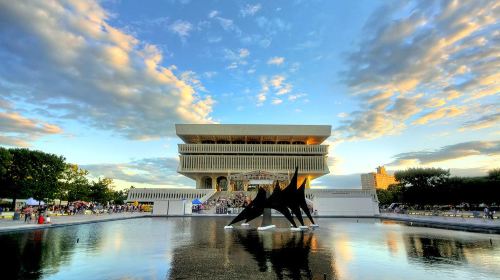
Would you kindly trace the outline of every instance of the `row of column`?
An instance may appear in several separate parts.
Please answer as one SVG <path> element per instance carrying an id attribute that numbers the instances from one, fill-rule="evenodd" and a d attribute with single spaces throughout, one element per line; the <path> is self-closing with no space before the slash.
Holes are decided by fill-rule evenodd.
<path id="1" fill-rule="evenodd" d="M 304 156 L 300 157 L 296 156 L 245 156 L 203 155 L 180 155 L 180 164 L 181 170 L 205 171 L 228 170 L 278 170 L 276 171 L 293 170 L 298 165 L 301 170 L 308 171 L 316 171 L 323 172 L 325 168 L 326 157 L 322 156 Z"/>

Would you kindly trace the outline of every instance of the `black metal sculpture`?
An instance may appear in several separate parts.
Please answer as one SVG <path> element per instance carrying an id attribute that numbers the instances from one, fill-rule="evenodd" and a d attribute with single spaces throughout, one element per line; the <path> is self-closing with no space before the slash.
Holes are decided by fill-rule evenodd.
<path id="1" fill-rule="evenodd" d="M 277 181 L 271 196 L 267 197 L 267 192 L 263 188 L 259 188 L 257 195 L 253 201 L 236 217 L 231 221 L 230 225 L 238 222 L 244 220 L 247 222 L 252 220 L 260 216 L 264 213 L 264 209 L 268 208 L 277 210 L 284 215 L 293 227 L 297 227 L 292 215 L 292 212 L 299 221 L 302 226 L 304 226 L 304 224 L 300 209 L 304 211 L 313 225 L 314 222 L 306 202 L 305 195 L 306 178 L 302 183 L 298 189 L 297 185 L 298 167 L 296 167 L 295 172 L 288 186 L 282 190 L 281 189 Z"/>

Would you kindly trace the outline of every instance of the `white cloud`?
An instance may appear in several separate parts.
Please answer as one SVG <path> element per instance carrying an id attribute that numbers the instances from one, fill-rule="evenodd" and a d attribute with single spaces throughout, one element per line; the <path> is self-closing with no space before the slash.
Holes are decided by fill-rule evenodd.
<path id="1" fill-rule="evenodd" d="M 169 30 L 174 33 L 181 37 L 182 39 L 186 39 L 189 35 L 189 33 L 193 30 L 193 26 L 190 22 L 181 20 L 176 20 L 174 23 L 169 26 Z"/>
<path id="2" fill-rule="evenodd" d="M 398 154 L 393 157 L 394 161 L 387 165 L 395 166 L 399 165 L 408 166 L 425 165 L 449 160 L 453 160 L 471 156 L 484 155 L 491 156 L 500 155 L 500 141 L 470 141 L 442 147 L 442 148 L 432 151 L 425 151 L 411 152 Z"/>
<path id="3" fill-rule="evenodd" d="M 274 105 L 278 105 L 282 103 L 283 101 L 283 100 L 278 98 L 274 98 L 271 103 Z"/>
<path id="4" fill-rule="evenodd" d="M 99 177 L 103 176 L 111 179 L 125 181 L 128 186 L 133 185 L 136 183 L 151 185 L 154 187 L 162 186 L 173 187 L 193 187 L 196 183 L 183 175 L 177 173 L 178 159 L 176 158 L 144 158 L 146 159 L 137 160 L 125 163 L 115 164 L 98 164 L 82 165 L 81 167 L 89 171 L 90 175 L 93 177 Z"/>
<path id="5" fill-rule="evenodd" d="M 220 14 L 219 11 L 216 10 L 212 10 L 208 15 L 209 18 L 213 18 Z"/>
<path id="6" fill-rule="evenodd" d="M 265 76 L 260 78 L 261 89 L 257 96 L 257 106 L 262 106 L 267 99 L 267 95 L 270 93 L 275 93 L 273 94 L 277 96 L 270 102 L 275 105 L 283 103 L 283 99 L 278 97 L 288 94 L 288 101 L 295 101 L 302 97 L 307 95 L 303 93 L 291 94 L 293 88 L 292 84 L 286 81 L 286 77 L 282 75 L 276 75 L 269 78 Z"/>
<path id="7" fill-rule="evenodd" d="M 273 87 L 277 89 L 282 87 L 282 85 L 285 79 L 285 77 L 280 75 L 275 75 L 270 81 L 270 83 Z"/>
<path id="8" fill-rule="evenodd" d="M 284 57 L 274 57 L 270 58 L 267 62 L 267 64 L 272 65 L 279 65 L 283 64 L 285 60 Z"/>
<path id="9" fill-rule="evenodd" d="M 500 112 L 498 113 L 482 116 L 481 118 L 471 121 L 465 122 L 460 129 L 461 131 L 470 130 L 477 130 L 491 127 L 500 126 Z"/>
<path id="10" fill-rule="evenodd" d="M 242 48 L 241 49 L 234 51 L 229 49 L 225 49 L 223 50 L 224 54 L 224 59 L 230 61 L 230 65 L 225 68 L 229 69 L 235 69 L 243 65 L 247 65 L 248 63 L 246 59 L 250 55 L 250 51 L 248 49 Z"/>
<path id="11" fill-rule="evenodd" d="M 66 3 L 55 1 L 28 2 L 22 1 L 0 1 L 0 42 L 0 57 L 4 58 L 0 66 L 0 90 L 6 99 L 15 99 L 87 124 L 97 128 L 114 132 L 132 139 L 145 139 L 174 135 L 173 124 L 180 122 L 204 123 L 212 121 L 210 117 L 213 101 L 209 96 L 202 96 L 190 85 L 180 79 L 169 69 L 162 65 L 163 58 L 162 53 L 156 46 L 142 42 L 133 36 L 108 24 L 109 14 L 96 1 L 81 1 Z"/>
<path id="12" fill-rule="evenodd" d="M 235 24 L 234 25 L 234 21 L 230 19 L 221 17 L 219 16 L 214 17 L 214 18 L 219 24 L 222 28 L 223 30 L 228 31 L 234 32 L 238 35 L 241 35 L 242 32 L 239 27 Z"/>
<path id="13" fill-rule="evenodd" d="M 40 120 L 25 117 L 16 112 L 0 112 L 0 144 L 12 146 L 16 146 L 27 147 L 31 141 L 38 139 L 40 137 L 53 134 L 58 134 L 62 133 L 62 129 L 57 125 L 44 122 Z"/>
<path id="14" fill-rule="evenodd" d="M 413 124 L 424 125 L 422 124 L 427 124 L 428 122 L 438 120 L 444 118 L 449 118 L 461 115 L 465 113 L 467 108 L 463 107 L 449 106 L 451 107 L 446 107 L 435 110 L 428 113 L 422 116 L 413 122 Z"/>
<path id="15" fill-rule="evenodd" d="M 249 4 L 246 4 L 245 7 L 244 7 L 240 10 L 240 14 L 244 17 L 248 16 L 252 16 L 256 14 L 262 7 L 261 4 L 257 4 L 253 5 Z"/>
<path id="16" fill-rule="evenodd" d="M 186 83 L 187 84 L 191 86 L 195 89 L 203 92 L 207 92 L 206 88 L 203 85 L 200 80 L 198 76 L 195 72 L 191 71 L 185 71 L 180 74 L 180 79 Z"/>
<path id="17" fill-rule="evenodd" d="M 239 56 L 240 58 L 244 58 L 250 55 L 250 53 L 248 49 L 243 48 L 239 50 Z"/>
<path id="18" fill-rule="evenodd" d="M 431 124 L 443 118 L 451 118 L 470 115 L 465 109 L 468 101 L 492 96 L 500 92 L 500 81 L 498 71 L 500 52 L 496 47 L 500 34 L 495 27 L 495 11 L 499 7 L 494 2 L 470 1 L 448 1 L 443 3 L 403 2 L 387 4 L 371 15 L 364 28 L 366 35 L 360 40 L 359 47 L 347 56 L 348 70 L 342 73 L 344 81 L 361 101 L 360 110 L 354 113 L 339 128 L 341 137 L 348 139 L 362 139 L 361 134 L 371 139 L 405 130 L 411 119 L 416 118 L 413 124 Z M 379 121 L 367 120 L 368 115 L 377 116 Z M 370 123 L 374 126 L 361 125 Z M 364 130 L 359 132 L 356 128 Z"/>
<path id="19" fill-rule="evenodd" d="M 288 95 L 288 100 L 293 101 L 295 101 L 303 97 L 307 96 L 307 94 L 303 93 L 299 93 L 295 94 L 292 94 Z"/>

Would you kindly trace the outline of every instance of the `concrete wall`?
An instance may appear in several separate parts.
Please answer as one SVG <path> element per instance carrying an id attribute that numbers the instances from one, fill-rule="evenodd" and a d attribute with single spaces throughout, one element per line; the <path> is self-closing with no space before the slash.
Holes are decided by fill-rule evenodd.
<path id="1" fill-rule="evenodd" d="M 313 200 L 314 210 L 317 210 L 317 214 L 321 216 L 373 216 L 379 214 L 378 204 L 370 197 L 315 197 Z"/>
<path id="2" fill-rule="evenodd" d="M 192 208 L 191 210 L 192 205 L 191 202 L 184 201 L 180 200 L 166 200 L 168 201 L 161 200 L 157 200 L 159 201 L 154 201 L 153 211 L 152 215 L 185 215 L 192 214 Z"/>
<path id="3" fill-rule="evenodd" d="M 153 215 L 167 215 L 169 206 L 169 201 L 155 201 L 153 207 Z"/>

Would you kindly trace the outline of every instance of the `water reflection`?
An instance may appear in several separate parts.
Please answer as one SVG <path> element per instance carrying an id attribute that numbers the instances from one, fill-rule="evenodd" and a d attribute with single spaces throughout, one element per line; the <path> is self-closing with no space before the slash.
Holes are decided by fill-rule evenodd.
<path id="1" fill-rule="evenodd" d="M 2 278 L 9 279 L 39 279 L 43 273 L 43 269 L 54 271 L 58 271 L 60 265 L 68 261 L 71 257 L 70 251 L 76 242 L 67 242 L 68 237 L 76 233 L 77 228 L 68 228 L 69 235 L 61 235 L 60 232 L 49 230 L 37 230 L 32 232 L 9 234 L 0 235 L 1 252 L 3 256 L 2 261 L 2 266 L 9 269 L 2 269 Z"/>
<path id="2" fill-rule="evenodd" d="M 269 232 L 257 233 L 250 231 L 238 231 L 236 234 L 236 241 L 240 243 L 246 251 L 250 253 L 257 262 L 260 272 L 268 271 L 272 268 L 278 278 L 283 280 L 283 274 L 293 279 L 312 278 L 312 274 L 309 265 L 309 255 L 314 234 L 306 234 L 302 232 L 294 233 L 283 236 L 286 234 L 273 234 Z"/>
<path id="3" fill-rule="evenodd" d="M 424 237 L 414 234 L 406 234 L 404 237 L 406 252 L 410 260 L 419 262 L 434 263 L 438 263 L 442 262 L 446 263 L 459 262 L 465 262 L 466 260 L 464 254 L 464 246 L 471 245 L 457 240 L 449 239 L 444 239 L 428 237 Z M 482 245 L 489 245 L 483 240 Z"/>
<path id="4" fill-rule="evenodd" d="M 0 245 L 2 256 L 2 279 L 195 279 L 323 279 L 323 273 L 327 273 L 327 279 L 461 279 L 496 279 L 500 273 L 500 235 L 493 235 L 412 227 L 396 223 L 388 224 L 373 220 L 321 219 L 319 229 L 315 231 L 299 232 L 290 232 L 286 219 L 273 219 L 278 227 L 275 231 L 259 232 L 255 229 L 258 223 L 252 224 L 251 229 L 238 228 L 233 230 L 223 230 L 231 217 L 219 218 L 151 218 L 93 224 L 7 234 L 0 234 Z"/>
<path id="5" fill-rule="evenodd" d="M 405 234 L 403 238 L 406 251 L 409 261 L 424 264 L 430 266 L 441 264 L 460 265 L 467 265 L 474 266 L 483 271 L 493 271 L 500 276 L 500 267 L 498 264 L 500 260 L 500 254 L 488 256 L 485 252 L 496 250 L 492 239 L 487 238 L 479 239 L 459 239 L 430 236 L 412 233 L 413 234 Z"/>

